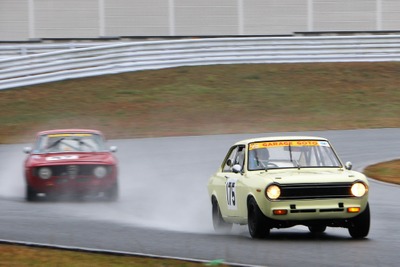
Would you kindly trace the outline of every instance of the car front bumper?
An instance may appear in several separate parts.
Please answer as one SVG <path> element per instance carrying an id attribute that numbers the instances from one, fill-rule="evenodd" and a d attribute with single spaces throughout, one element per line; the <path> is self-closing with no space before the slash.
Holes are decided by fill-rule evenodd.
<path id="1" fill-rule="evenodd" d="M 368 196 L 367 195 L 361 198 L 349 198 L 327 199 L 317 199 L 274 201 L 269 201 L 260 206 L 260 208 L 264 214 L 264 215 L 273 220 L 288 221 L 326 220 L 345 219 L 352 218 L 362 213 L 366 209 Z"/>

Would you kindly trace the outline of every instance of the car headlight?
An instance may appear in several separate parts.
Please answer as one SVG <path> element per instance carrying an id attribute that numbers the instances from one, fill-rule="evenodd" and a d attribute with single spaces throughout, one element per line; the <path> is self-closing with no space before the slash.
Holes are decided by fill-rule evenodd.
<path id="1" fill-rule="evenodd" d="M 366 185 L 364 183 L 360 182 L 357 182 L 353 184 L 351 188 L 351 193 L 356 197 L 361 197 L 365 195 L 367 191 L 368 190 Z"/>
<path id="2" fill-rule="evenodd" d="M 38 172 L 38 176 L 42 179 L 49 179 L 51 177 L 52 173 L 51 169 L 47 167 L 43 167 L 39 168 Z"/>
<path id="3" fill-rule="evenodd" d="M 275 184 L 271 184 L 273 185 L 270 185 L 266 188 L 265 193 L 268 198 L 272 200 L 276 200 L 281 194 L 281 190 L 279 186 Z"/>
<path id="4" fill-rule="evenodd" d="M 96 167 L 95 167 L 93 172 L 96 177 L 99 178 L 104 178 L 106 176 L 107 172 L 107 171 L 106 167 L 102 166 L 98 166 Z"/>

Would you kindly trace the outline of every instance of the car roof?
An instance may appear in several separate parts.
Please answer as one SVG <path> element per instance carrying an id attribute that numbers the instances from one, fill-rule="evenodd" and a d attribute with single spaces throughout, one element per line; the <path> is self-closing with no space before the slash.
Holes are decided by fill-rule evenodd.
<path id="1" fill-rule="evenodd" d="M 56 133 L 91 133 L 103 135 L 102 134 L 100 131 L 91 129 L 54 129 L 52 130 L 47 130 L 38 132 L 37 135 L 58 134 Z"/>
<path id="2" fill-rule="evenodd" d="M 248 139 L 242 140 L 236 143 L 234 144 L 236 145 L 243 144 L 247 145 L 246 144 L 257 142 L 279 141 L 283 141 L 300 140 L 311 140 L 328 141 L 326 138 L 314 136 L 275 136 L 271 137 L 263 137 Z"/>

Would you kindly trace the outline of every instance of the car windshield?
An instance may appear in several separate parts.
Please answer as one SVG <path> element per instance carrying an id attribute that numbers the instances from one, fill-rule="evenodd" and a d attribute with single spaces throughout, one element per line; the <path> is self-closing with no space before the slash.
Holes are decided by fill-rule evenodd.
<path id="1" fill-rule="evenodd" d="M 262 170 L 288 168 L 296 168 L 341 167 L 341 163 L 328 141 L 312 140 L 293 140 L 289 141 L 271 141 L 250 143 L 248 149 L 248 170 Z"/>
<path id="2" fill-rule="evenodd" d="M 33 153 L 48 153 L 71 152 L 95 152 L 104 151 L 105 147 L 103 139 L 99 134 L 89 133 L 59 133 L 55 134 L 42 135 L 38 137 Z"/>

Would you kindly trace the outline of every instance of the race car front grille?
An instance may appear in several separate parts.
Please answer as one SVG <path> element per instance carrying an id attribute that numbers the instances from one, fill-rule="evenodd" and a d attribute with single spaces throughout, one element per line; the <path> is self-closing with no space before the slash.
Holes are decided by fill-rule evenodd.
<path id="1" fill-rule="evenodd" d="M 107 173 L 110 174 L 112 170 L 110 166 L 104 165 L 97 165 L 90 164 L 86 165 L 64 165 L 46 166 L 51 169 L 52 175 L 54 177 L 72 177 L 70 178 L 81 176 L 85 177 L 89 177 L 94 176 L 94 169 L 99 166 L 103 166 L 107 168 Z M 36 176 L 39 169 L 40 168 L 36 168 L 35 171 Z"/>
<path id="2" fill-rule="evenodd" d="M 343 198 L 354 197 L 351 193 L 351 189 L 352 183 L 326 183 L 322 184 L 302 184 L 284 185 L 280 185 L 281 189 L 281 195 L 278 200 L 306 199 L 314 199 L 337 198 Z"/>

